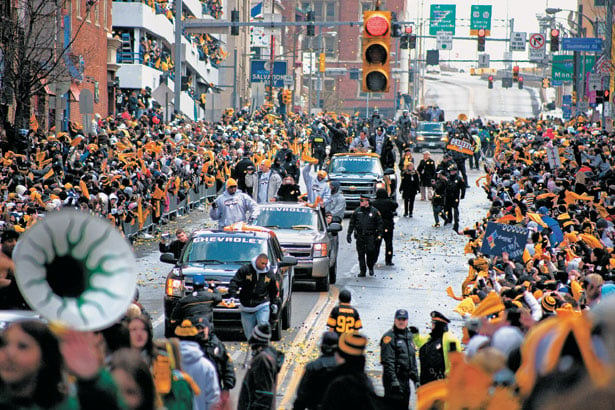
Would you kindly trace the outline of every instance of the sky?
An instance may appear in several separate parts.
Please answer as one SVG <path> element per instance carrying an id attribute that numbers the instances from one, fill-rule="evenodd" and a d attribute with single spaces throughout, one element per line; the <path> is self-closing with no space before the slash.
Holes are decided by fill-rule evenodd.
<path id="1" fill-rule="evenodd" d="M 456 29 L 455 36 L 469 37 L 470 11 L 472 5 L 492 5 L 491 38 L 506 38 L 510 29 L 506 24 L 507 20 L 514 19 L 514 30 L 528 33 L 528 39 L 530 33 L 538 32 L 538 25 L 537 14 L 545 15 L 544 10 L 548 7 L 555 7 L 563 9 L 577 9 L 576 0 L 438 0 L 407 0 L 409 4 L 410 19 L 414 21 L 419 13 L 423 18 L 428 19 L 430 14 L 430 4 L 456 4 Z M 440 52 L 441 59 L 476 59 L 478 54 L 477 49 L 477 41 L 463 40 L 453 40 L 453 47 L 451 51 Z M 492 60 L 501 59 L 507 43 L 491 41 L 487 37 L 486 50 Z M 528 60 L 528 52 L 513 52 L 513 60 Z M 436 40 L 426 39 L 426 49 L 436 48 Z M 569 13 L 562 11 L 556 15 L 559 21 L 564 22 Z M 471 63 L 451 63 L 456 66 L 469 66 Z M 519 62 L 520 66 L 531 65 L 528 63 Z M 494 63 L 490 66 L 497 66 L 500 64 Z M 423 34 L 428 34 L 427 27 Z M 415 32 L 419 29 L 415 27 Z"/>

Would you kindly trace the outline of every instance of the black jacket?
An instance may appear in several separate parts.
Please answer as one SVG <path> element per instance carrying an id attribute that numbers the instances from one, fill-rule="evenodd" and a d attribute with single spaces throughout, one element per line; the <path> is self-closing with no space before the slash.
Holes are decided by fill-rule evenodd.
<path id="1" fill-rule="evenodd" d="M 326 410 L 373 410 L 378 409 L 378 399 L 375 393 L 371 382 L 365 373 L 363 367 L 350 363 L 344 363 L 335 368 L 331 383 L 329 385 L 322 400 L 321 409 Z"/>
<path id="2" fill-rule="evenodd" d="M 231 390 L 236 385 L 236 376 L 233 363 L 223 343 L 214 334 L 210 333 L 208 340 L 202 340 L 198 342 L 206 358 L 208 358 L 214 365 L 216 369 L 221 390 Z"/>
<path id="3" fill-rule="evenodd" d="M 432 182 L 436 176 L 436 168 L 435 163 L 433 159 L 429 158 L 428 160 L 422 159 L 419 163 L 417 170 L 420 176 L 420 180 L 421 186 L 425 186 L 428 187 L 432 186 Z"/>
<path id="4" fill-rule="evenodd" d="M 277 195 L 277 201 L 293 202 L 297 202 L 300 195 L 301 195 L 300 188 L 298 184 L 282 184 L 278 190 Z"/>
<path id="5" fill-rule="evenodd" d="M 394 217 L 398 206 L 397 202 L 387 197 L 388 198 L 378 198 L 372 201 L 371 205 L 379 211 L 382 219 L 383 227 L 386 229 L 392 229 L 394 226 Z"/>
<path id="6" fill-rule="evenodd" d="M 328 128 L 330 137 L 331 144 L 330 151 L 330 156 L 334 155 L 334 154 L 349 151 L 346 143 L 347 134 L 343 128 L 336 128 L 332 126 L 325 122 L 322 123 Z"/>
<path id="7" fill-rule="evenodd" d="M 416 196 L 417 192 L 419 192 L 420 184 L 419 174 L 417 172 L 411 173 L 403 171 L 401 175 L 401 181 L 399 190 L 402 195 L 403 199 L 410 199 Z"/>
<path id="8" fill-rule="evenodd" d="M 277 357 L 278 353 L 272 346 L 266 346 L 253 357 L 248 370 L 243 380 L 237 407 L 237 410 L 264 410 L 269 409 L 273 410 L 276 408 L 275 399 L 277 387 L 276 382 L 277 374 L 279 370 L 277 363 Z"/>
<path id="9" fill-rule="evenodd" d="M 418 370 L 416 358 L 416 349 L 413 340 L 413 334 L 407 329 L 400 330 L 393 328 L 386 332 L 381 339 L 380 343 L 381 353 L 381 362 L 383 366 L 383 382 L 385 390 L 389 390 L 393 385 L 403 385 L 409 379 L 416 381 L 418 380 Z"/>
<path id="10" fill-rule="evenodd" d="M 319 409 L 320 403 L 334 373 L 333 371 L 337 364 L 334 355 L 321 355 L 320 357 L 306 365 L 304 373 L 297 389 L 297 396 L 294 403 L 293 410 Z"/>
<path id="11" fill-rule="evenodd" d="M 442 179 L 438 178 L 435 183 L 434 188 L 434 193 L 432 199 L 432 206 L 444 206 L 444 204 L 446 193 L 446 181 Z"/>
<path id="12" fill-rule="evenodd" d="M 370 205 L 368 208 L 360 207 L 355 210 L 351 216 L 347 236 L 351 237 L 352 233 L 355 232 L 355 238 L 360 237 L 373 237 L 382 236 L 383 230 L 383 222 L 381 214 L 377 209 Z"/>
<path id="13" fill-rule="evenodd" d="M 240 267 L 230 282 L 229 289 L 229 296 L 235 298 L 239 293 L 239 299 L 242 306 L 251 307 L 255 307 L 265 302 L 278 303 L 278 294 L 276 274 L 270 269 L 268 272 L 258 274 L 250 262 Z"/>
<path id="14" fill-rule="evenodd" d="M 238 188 L 242 190 L 243 192 L 247 192 L 247 187 L 245 183 L 245 177 L 247 173 L 247 168 L 250 166 L 256 168 L 255 165 L 250 158 L 244 156 L 236 165 L 233 171 L 232 176 L 237 180 Z"/>
<path id="15" fill-rule="evenodd" d="M 182 242 L 178 240 L 174 240 L 168 244 L 166 244 L 162 242 L 159 243 L 159 251 L 163 253 L 165 253 L 170 252 L 174 254 L 175 259 L 179 259 L 185 243 Z"/>
<path id="16" fill-rule="evenodd" d="M 459 201 L 465 197 L 465 190 L 466 188 L 465 183 L 462 177 L 458 175 L 450 175 L 446 183 L 446 202 L 456 207 L 459 203 Z"/>
<path id="17" fill-rule="evenodd" d="M 222 298 L 218 292 L 206 288 L 185 296 L 178 301 L 171 315 L 171 323 L 176 325 L 180 324 L 182 320 L 189 319 L 195 325 L 201 318 L 206 317 L 209 323 L 213 323 L 213 310 L 216 305 L 221 302 Z"/>

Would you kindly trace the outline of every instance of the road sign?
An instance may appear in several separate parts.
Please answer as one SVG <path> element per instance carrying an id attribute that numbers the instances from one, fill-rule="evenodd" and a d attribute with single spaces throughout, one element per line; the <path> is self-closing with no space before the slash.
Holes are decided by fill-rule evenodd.
<path id="1" fill-rule="evenodd" d="M 452 4 L 432 4 L 430 7 L 430 22 L 429 35 L 436 35 L 440 31 L 446 31 L 451 32 L 454 36 L 455 32 L 456 5 Z"/>
<path id="2" fill-rule="evenodd" d="M 587 92 L 590 92 L 602 89 L 601 79 L 601 75 L 597 73 L 587 73 Z"/>
<path id="3" fill-rule="evenodd" d="M 294 82 L 293 79 L 293 75 L 291 74 L 287 75 L 285 75 L 283 79 L 283 83 L 285 88 L 290 88 L 292 87 Z"/>
<path id="4" fill-rule="evenodd" d="M 539 33 L 534 33 L 530 35 L 529 44 L 530 45 L 529 50 L 529 61 L 541 61 L 545 58 L 546 54 L 545 47 L 545 39 L 543 34 Z"/>
<path id="5" fill-rule="evenodd" d="M 265 66 L 268 61 L 262 60 L 251 60 L 251 71 L 250 78 L 252 83 L 256 83 L 269 82 L 271 73 L 270 70 L 265 69 Z M 284 87 L 284 77 L 287 71 L 287 61 L 275 61 L 273 69 L 273 87 Z"/>
<path id="6" fill-rule="evenodd" d="M 568 94 L 562 96 L 562 104 L 564 104 L 568 105 L 572 104 L 572 95 Z"/>
<path id="7" fill-rule="evenodd" d="M 471 5 L 471 14 L 470 35 L 477 35 L 479 29 L 484 29 L 486 37 L 490 35 L 492 9 L 492 5 Z"/>
<path id="8" fill-rule="evenodd" d="M 452 48 L 453 33 L 448 31 L 439 31 L 437 34 L 437 49 L 442 50 L 451 50 Z"/>
<path id="9" fill-rule="evenodd" d="M 585 101 L 579 101 L 577 105 L 578 109 L 578 111 L 585 112 L 587 112 L 589 109 L 589 102 Z"/>
<path id="10" fill-rule="evenodd" d="M 602 50 L 602 38 L 562 38 L 562 50 L 569 51 L 601 52 Z"/>
<path id="11" fill-rule="evenodd" d="M 553 55 L 552 66 L 552 79 L 553 85 L 560 85 L 564 82 L 568 82 L 573 81 L 574 75 L 573 55 Z M 585 72 L 589 72 L 594 65 L 595 60 L 595 56 L 591 55 L 582 56 L 580 71 Z"/>
<path id="12" fill-rule="evenodd" d="M 513 84 L 513 80 L 512 77 L 503 77 L 502 80 L 502 88 L 511 88 Z"/>
<path id="13" fill-rule="evenodd" d="M 478 55 L 478 67 L 481 68 L 487 68 L 489 67 L 490 59 L 490 55 L 485 53 Z"/>
<path id="14" fill-rule="evenodd" d="M 88 89 L 85 88 L 80 90 L 79 97 L 79 110 L 81 114 L 93 114 L 93 96 L 92 92 Z"/>
<path id="15" fill-rule="evenodd" d="M 512 34 L 511 32 L 510 47 L 510 51 L 525 51 L 526 47 L 527 32 L 513 32 Z"/>

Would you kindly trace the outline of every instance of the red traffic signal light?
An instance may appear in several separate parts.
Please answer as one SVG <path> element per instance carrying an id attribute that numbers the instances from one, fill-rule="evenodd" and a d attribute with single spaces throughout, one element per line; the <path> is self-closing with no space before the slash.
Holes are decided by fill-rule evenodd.
<path id="1" fill-rule="evenodd" d="M 550 45 L 550 49 L 552 52 L 557 51 L 559 51 L 559 30 L 554 28 L 555 29 L 551 29 L 550 36 L 551 34 Z"/>
<path id="2" fill-rule="evenodd" d="M 608 89 L 604 90 L 603 97 L 604 101 L 606 102 L 610 101 L 610 91 L 611 90 Z"/>
<path id="3" fill-rule="evenodd" d="M 485 29 L 481 29 L 483 28 L 479 29 L 477 33 L 479 37 L 485 37 L 486 33 Z"/>
<path id="4" fill-rule="evenodd" d="M 493 76 L 491 75 L 489 76 L 488 77 L 488 81 L 493 81 Z"/>
<path id="5" fill-rule="evenodd" d="M 390 11 L 378 11 L 364 11 L 363 16 L 362 61 L 363 59 L 362 71 L 363 75 L 362 88 L 362 92 L 388 92 L 390 81 L 390 67 L 389 63 L 390 57 L 391 15 Z"/>
<path id="6" fill-rule="evenodd" d="M 478 33 L 478 39 L 477 50 L 480 51 L 485 51 L 485 36 L 486 32 L 485 29 L 479 29 L 477 35 Z"/>
<path id="7" fill-rule="evenodd" d="M 493 88 L 493 83 L 494 77 L 491 75 L 489 75 L 488 78 L 488 88 L 491 89 Z"/>
<path id="8" fill-rule="evenodd" d="M 405 33 L 407 34 L 411 34 L 413 30 L 412 26 L 408 26 L 406 27 L 405 28 Z"/>

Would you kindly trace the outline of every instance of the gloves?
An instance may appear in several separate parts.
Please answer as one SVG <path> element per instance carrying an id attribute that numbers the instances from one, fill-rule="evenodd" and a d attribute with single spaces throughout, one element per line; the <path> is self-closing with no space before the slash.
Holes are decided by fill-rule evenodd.
<path id="1" fill-rule="evenodd" d="M 271 314 L 275 315 L 279 312 L 278 311 L 279 308 L 277 304 L 271 304 L 270 307 Z"/>
<path id="2" fill-rule="evenodd" d="M 350 244 L 352 242 L 352 238 L 349 234 L 347 237 L 347 242 Z"/>
<path id="3" fill-rule="evenodd" d="M 419 333 L 419 329 L 418 328 L 414 326 L 410 326 L 409 329 L 412 334 L 417 334 Z"/>
<path id="4" fill-rule="evenodd" d="M 211 205 L 213 209 L 216 209 L 218 206 L 216 202 L 214 200 Z"/>

